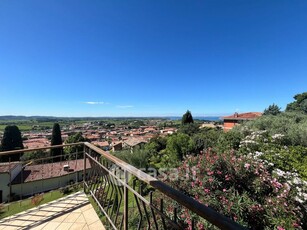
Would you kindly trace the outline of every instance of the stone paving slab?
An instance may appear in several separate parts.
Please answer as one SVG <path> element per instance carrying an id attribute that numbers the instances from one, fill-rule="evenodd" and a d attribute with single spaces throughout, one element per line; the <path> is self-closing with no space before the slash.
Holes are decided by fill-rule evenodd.
<path id="1" fill-rule="evenodd" d="M 0 230 L 34 229 L 37 230 L 79 230 L 83 229 L 96 230 L 105 229 L 100 220 L 94 209 L 83 192 L 78 192 L 68 196 L 25 211 L 9 217 L 0 220 Z"/>

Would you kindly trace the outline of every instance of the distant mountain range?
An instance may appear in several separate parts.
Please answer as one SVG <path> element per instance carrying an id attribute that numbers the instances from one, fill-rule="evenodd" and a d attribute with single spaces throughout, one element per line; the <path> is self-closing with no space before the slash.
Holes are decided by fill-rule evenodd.
<path id="1" fill-rule="evenodd" d="M 34 120 L 45 119 L 49 119 L 53 120 L 58 119 L 57 117 L 47 116 L 20 116 L 10 115 L 6 115 L 4 116 L 0 116 L 0 120 L 4 120 L 2 121 L 9 120 Z"/>
<path id="2" fill-rule="evenodd" d="M 45 116 L 24 116 L 6 115 L 4 116 L 0 116 L 0 121 L 17 120 L 36 120 L 53 121 L 61 119 L 62 120 L 78 120 L 76 119 L 84 120 L 88 120 L 107 119 L 161 119 L 180 120 L 182 116 L 173 116 L 153 117 L 150 116 L 146 117 L 65 117 Z M 221 117 L 215 116 L 196 116 L 193 118 L 199 120 L 216 121 L 221 120 Z"/>
<path id="3" fill-rule="evenodd" d="M 215 116 L 193 116 L 193 119 L 196 120 L 201 120 L 212 121 L 216 121 L 221 120 L 221 117 Z M 178 116 L 174 116 L 172 117 L 165 117 L 165 118 L 173 120 L 179 120 L 183 117 Z"/>

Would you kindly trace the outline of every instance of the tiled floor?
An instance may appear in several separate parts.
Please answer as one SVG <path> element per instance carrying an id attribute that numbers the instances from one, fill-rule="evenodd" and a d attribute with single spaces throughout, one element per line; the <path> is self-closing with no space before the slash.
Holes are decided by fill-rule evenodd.
<path id="1" fill-rule="evenodd" d="M 17 214 L 0 220 L 0 230 L 26 229 L 45 230 L 79 230 L 83 229 L 96 230 L 105 229 L 92 206 L 89 202 L 86 196 L 83 192 L 79 192 L 68 196 L 43 205 L 37 207 Z"/>

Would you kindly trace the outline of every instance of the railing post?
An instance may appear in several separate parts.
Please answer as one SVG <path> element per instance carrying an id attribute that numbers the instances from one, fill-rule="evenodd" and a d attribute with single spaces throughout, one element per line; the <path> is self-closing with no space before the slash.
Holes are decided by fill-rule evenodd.
<path id="1" fill-rule="evenodd" d="M 86 188 L 85 184 L 86 180 L 86 147 L 84 143 L 83 145 L 83 152 L 84 162 L 83 177 L 83 188 L 84 192 L 86 192 Z"/>
<path id="2" fill-rule="evenodd" d="M 127 186 L 128 182 L 128 174 L 127 170 L 124 170 L 124 183 L 125 181 L 124 188 L 124 230 L 128 230 L 128 190 Z"/>

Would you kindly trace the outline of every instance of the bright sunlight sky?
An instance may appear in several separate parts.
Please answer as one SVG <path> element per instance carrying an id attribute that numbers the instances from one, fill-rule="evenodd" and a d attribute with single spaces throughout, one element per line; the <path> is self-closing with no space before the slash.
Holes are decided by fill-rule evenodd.
<path id="1" fill-rule="evenodd" d="M 275 103 L 284 109 L 287 103 L 293 101 L 293 95 L 307 91 L 307 0 L 128 0 L 43 0 L 0 0 L 0 115 L 99 116 L 152 116 L 181 115 L 188 109 L 196 116 L 231 114 L 235 112 L 262 111 L 270 104 Z"/>

